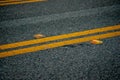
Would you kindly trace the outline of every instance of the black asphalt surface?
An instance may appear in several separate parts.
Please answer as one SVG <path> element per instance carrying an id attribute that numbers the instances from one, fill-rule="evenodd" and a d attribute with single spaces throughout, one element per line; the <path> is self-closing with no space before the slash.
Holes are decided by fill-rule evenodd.
<path id="1" fill-rule="evenodd" d="M 118 0 L 64 0 L 48 0 L 48 2 L 41 2 L 25 4 L 5 6 L 0 7 L 0 44 L 12 43 L 15 42 L 33 39 L 33 35 L 38 33 L 43 34 L 47 36 L 51 36 L 80 31 L 107 26 L 111 26 L 115 25 L 120 24 L 120 1 Z M 0 59 L 0 80 L 119 80 L 120 74 L 120 37 L 115 37 L 113 38 L 103 39 L 104 44 L 98 45 L 93 45 L 88 42 L 72 45 L 55 48 L 41 51 L 33 52 L 25 54 L 8 57 Z"/>

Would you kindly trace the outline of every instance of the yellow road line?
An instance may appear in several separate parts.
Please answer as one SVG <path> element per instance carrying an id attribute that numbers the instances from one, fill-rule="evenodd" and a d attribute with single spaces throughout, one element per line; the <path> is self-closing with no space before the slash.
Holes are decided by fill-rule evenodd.
<path id="1" fill-rule="evenodd" d="M 28 3 L 37 2 L 46 1 L 48 0 L 28 0 L 24 1 L 21 0 L 17 1 L 9 1 L 6 3 L 0 3 L 0 6 L 4 6 L 8 5 L 19 4 Z"/>
<path id="2" fill-rule="evenodd" d="M 118 32 L 114 32 L 103 34 L 92 36 L 81 38 L 70 40 L 63 41 L 59 42 L 56 42 L 52 43 L 39 46 L 32 47 L 26 48 L 15 50 L 5 52 L 1 52 L 0 54 L 0 58 L 9 57 L 7 56 L 12 56 L 16 55 L 21 54 L 32 52 L 39 51 L 40 50 L 44 50 L 52 48 L 54 48 L 66 45 L 74 44 L 88 41 L 95 39 L 102 39 L 111 37 L 120 36 L 120 31 L 116 31 Z"/>
<path id="3" fill-rule="evenodd" d="M 5 3 L 17 1 L 22 1 L 20 0 L 2 0 L 1 2 L 0 0 L 0 4 L 3 3 Z"/>
<path id="4" fill-rule="evenodd" d="M 96 33 L 101 32 L 107 31 L 120 29 L 120 25 L 114 25 L 116 26 L 112 26 L 100 28 L 89 30 L 84 31 L 80 32 L 77 32 L 66 34 L 56 36 L 48 37 L 45 38 L 32 40 L 20 42 L 13 43 L 1 45 L 0 48 L 2 50 L 12 48 L 23 46 L 35 44 L 40 43 L 51 41 L 55 40 L 68 38 L 80 36 L 85 35 Z"/>

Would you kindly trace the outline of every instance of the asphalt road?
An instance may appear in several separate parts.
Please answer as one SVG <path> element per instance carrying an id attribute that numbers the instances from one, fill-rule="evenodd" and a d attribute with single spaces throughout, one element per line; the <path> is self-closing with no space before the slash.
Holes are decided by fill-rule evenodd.
<path id="1" fill-rule="evenodd" d="M 41 2 L 25 4 L 15 5 L 4 6 L 0 7 L 0 44 L 4 44 L 33 39 L 33 35 L 39 33 L 43 34 L 47 36 L 51 36 L 80 31 L 107 26 L 117 25 L 120 24 L 120 4 L 119 0 L 83 0 L 85 1 L 79 0 L 49 0 L 46 2 Z M 73 45 L 60 47 L 41 51 L 33 52 L 25 54 L 19 55 L 3 58 L 0 59 L 0 80 L 119 80 L 120 70 L 120 37 L 117 37 L 113 38 L 103 39 L 104 44 L 100 45 L 93 45 L 88 42 Z"/>

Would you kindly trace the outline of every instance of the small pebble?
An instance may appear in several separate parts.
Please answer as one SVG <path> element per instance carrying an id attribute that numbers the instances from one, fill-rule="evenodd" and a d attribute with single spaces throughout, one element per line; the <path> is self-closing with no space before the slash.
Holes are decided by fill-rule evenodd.
<path id="1" fill-rule="evenodd" d="M 100 40 L 93 40 L 89 43 L 94 44 L 102 44 L 104 42 Z"/>
<path id="2" fill-rule="evenodd" d="M 45 37 L 44 35 L 40 34 L 35 34 L 34 37 L 35 39 L 39 39 Z"/>

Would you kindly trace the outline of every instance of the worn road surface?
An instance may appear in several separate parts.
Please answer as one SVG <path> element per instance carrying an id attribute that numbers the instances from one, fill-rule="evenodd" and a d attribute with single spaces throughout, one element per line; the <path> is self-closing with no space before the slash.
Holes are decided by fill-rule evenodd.
<path id="1" fill-rule="evenodd" d="M 48 0 L 44 1 L 32 0 L 23 0 L 15 2 L 17 0 L 1 0 L 0 3 L 0 47 L 3 45 L 8 44 L 25 41 L 34 40 L 33 35 L 36 34 L 42 34 L 47 37 L 56 36 L 64 34 L 68 34 L 76 32 L 80 32 L 84 31 L 89 30 L 111 26 L 120 25 L 120 0 Z M 88 41 L 80 43 L 62 46 L 43 50 L 31 51 L 36 49 L 34 48 L 30 49 L 31 52 L 20 54 L 19 53 L 16 55 L 0 58 L 0 80 L 119 80 L 120 78 L 120 36 L 113 37 L 102 39 L 103 44 L 97 45 L 92 44 Z M 14 48 L 2 50 L 0 50 L 0 57 L 4 55 L 1 54 L 4 52 L 12 51 L 13 49 L 18 50 L 22 48 L 27 48 L 24 46 L 18 48 Z M 120 27 L 119 29 L 105 32 L 103 34 L 115 32 L 120 32 Z M 29 45 L 26 47 L 33 47 L 38 46 L 43 44 L 39 44 Z M 101 34 L 102 33 L 95 33 L 94 35 Z M 45 44 L 52 43 L 50 42 L 46 42 Z M 75 38 L 71 38 L 67 40 L 71 40 Z M 89 36 L 94 36 L 89 34 Z M 11 54 L 15 53 L 10 52 Z M 86 36 L 81 36 L 84 37 Z"/>

